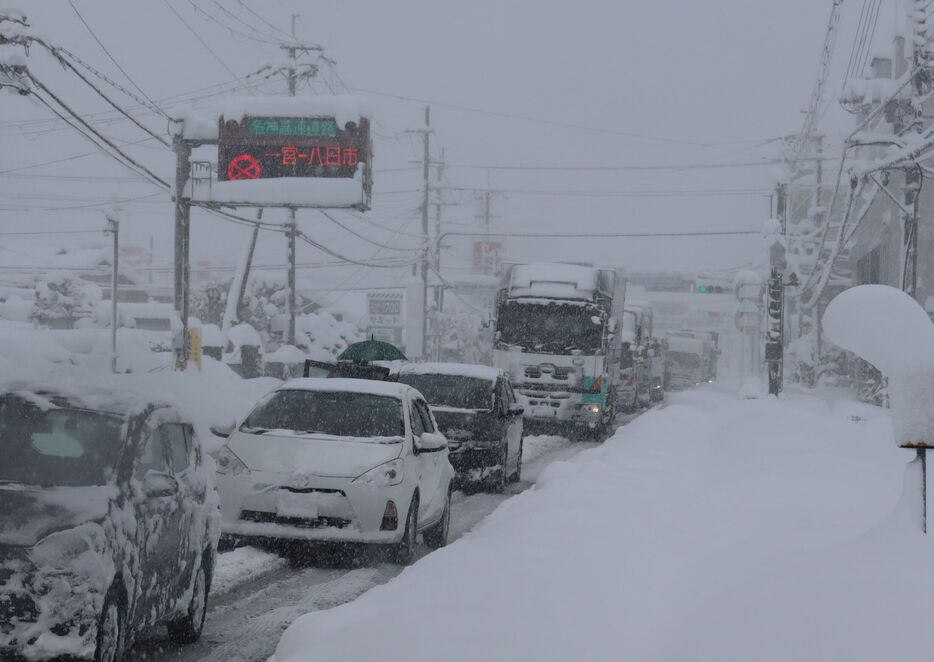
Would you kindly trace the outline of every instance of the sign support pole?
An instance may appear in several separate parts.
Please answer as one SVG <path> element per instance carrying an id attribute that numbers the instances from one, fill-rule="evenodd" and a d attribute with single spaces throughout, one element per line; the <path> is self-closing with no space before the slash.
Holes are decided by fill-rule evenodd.
<path id="1" fill-rule="evenodd" d="M 920 461 L 921 471 L 921 526 L 922 532 L 926 534 L 927 530 L 926 516 L 927 512 L 927 470 L 926 461 L 927 447 L 920 447 L 916 449 L 918 461 Z"/>
<path id="2" fill-rule="evenodd" d="M 287 278 L 289 322 L 287 336 L 289 344 L 294 346 L 296 341 L 296 236 L 297 232 L 296 217 L 296 212 L 295 208 L 289 208 L 290 219 L 287 232 L 288 246 L 288 271 Z"/>
<path id="3" fill-rule="evenodd" d="M 189 254 L 190 244 L 190 201 L 184 193 L 191 174 L 191 145 L 187 143 L 181 135 L 176 135 L 173 142 L 173 149 L 176 155 L 175 206 L 175 236 L 174 295 L 175 308 L 179 316 L 181 325 L 180 334 L 175 340 L 176 370 L 182 371 L 186 370 L 188 357 L 187 344 L 189 309 L 190 267 Z"/>

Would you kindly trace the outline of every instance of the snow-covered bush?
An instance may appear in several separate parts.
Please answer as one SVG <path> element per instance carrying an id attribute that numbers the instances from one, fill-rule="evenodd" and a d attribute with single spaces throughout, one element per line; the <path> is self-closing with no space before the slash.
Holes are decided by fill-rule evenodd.
<path id="1" fill-rule="evenodd" d="M 100 288 L 95 284 L 88 282 L 69 272 L 61 271 L 52 271 L 36 283 L 32 317 L 38 324 L 64 328 L 72 328 L 77 319 L 91 316 L 95 304 L 103 299 Z"/>

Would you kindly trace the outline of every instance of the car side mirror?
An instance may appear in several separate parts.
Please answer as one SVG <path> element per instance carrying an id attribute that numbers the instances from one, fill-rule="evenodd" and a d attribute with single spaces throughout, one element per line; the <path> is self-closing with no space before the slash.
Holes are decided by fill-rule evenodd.
<path id="1" fill-rule="evenodd" d="M 148 497 L 160 497 L 173 496 L 177 494 L 179 490 L 179 485 L 176 479 L 170 475 L 165 473 L 150 470 L 145 475 L 143 479 L 143 492 Z"/>
<path id="2" fill-rule="evenodd" d="M 416 437 L 415 443 L 416 447 L 419 452 L 436 452 L 444 450 L 448 447 L 446 438 L 442 434 L 435 432 L 431 433 L 425 432 L 420 437 Z"/>
<path id="3" fill-rule="evenodd" d="M 235 429 L 236 427 L 235 421 L 230 423 L 223 425 L 210 426 L 210 432 L 216 436 L 224 438 L 229 438 Z"/>
<path id="4" fill-rule="evenodd" d="M 525 410 L 523 405 L 516 403 L 514 403 L 509 406 L 508 411 L 509 414 L 515 416 L 519 416 L 523 415 Z"/>

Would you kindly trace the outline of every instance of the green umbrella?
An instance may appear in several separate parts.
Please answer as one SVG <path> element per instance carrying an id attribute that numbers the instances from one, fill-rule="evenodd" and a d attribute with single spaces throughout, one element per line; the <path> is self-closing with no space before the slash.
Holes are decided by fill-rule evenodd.
<path id="1" fill-rule="evenodd" d="M 347 349 L 338 356 L 338 360 L 347 361 L 382 361 L 407 360 L 404 354 L 396 347 L 388 343 L 376 340 L 372 339 L 350 345 Z"/>

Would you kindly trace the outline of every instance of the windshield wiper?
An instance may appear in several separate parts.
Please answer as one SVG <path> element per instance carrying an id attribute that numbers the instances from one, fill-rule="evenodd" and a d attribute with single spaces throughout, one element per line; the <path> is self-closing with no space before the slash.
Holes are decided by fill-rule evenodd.
<path id="1" fill-rule="evenodd" d="M 240 430 L 249 434 L 261 435 L 262 434 L 267 433 L 271 430 L 264 428 L 253 428 L 245 426 L 241 426 Z"/>

